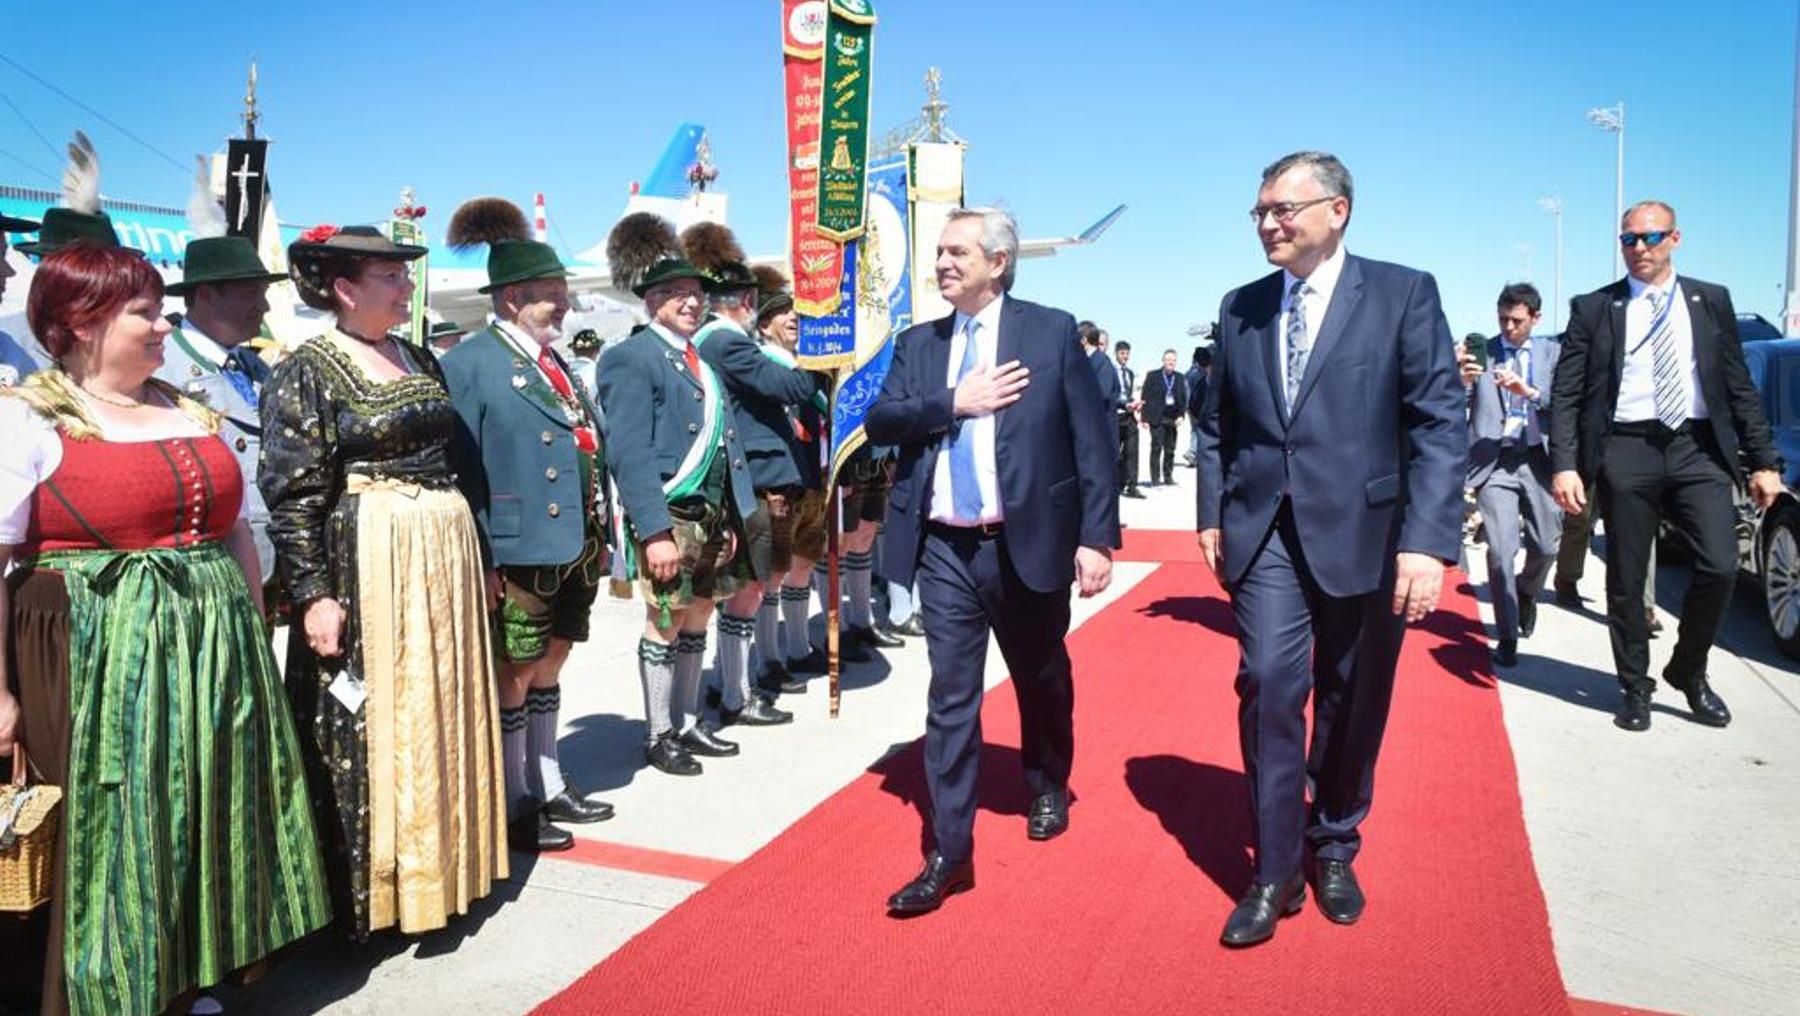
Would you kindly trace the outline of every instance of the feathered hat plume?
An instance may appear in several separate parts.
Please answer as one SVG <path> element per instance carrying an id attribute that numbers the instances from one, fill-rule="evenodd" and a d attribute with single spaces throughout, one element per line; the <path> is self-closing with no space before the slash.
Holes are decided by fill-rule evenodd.
<path id="1" fill-rule="evenodd" d="M 606 251 L 613 284 L 616 288 L 627 289 L 636 285 L 651 266 L 668 258 L 682 256 L 682 249 L 673 226 L 666 220 L 650 212 L 635 212 L 620 219 L 609 235 Z"/>
<path id="2" fill-rule="evenodd" d="M 446 230 L 446 244 L 459 251 L 481 245 L 489 245 L 504 241 L 524 241 L 532 239 L 531 229 L 523 211 L 505 198 L 491 196 L 472 199 L 459 206 L 452 215 Z"/>
<path id="3" fill-rule="evenodd" d="M 756 280 L 759 299 L 764 299 L 786 290 L 788 285 L 788 279 L 785 273 L 778 268 L 771 265 L 756 265 L 751 269 Z"/>
<path id="4" fill-rule="evenodd" d="M 728 262 L 747 262 L 745 253 L 732 231 L 723 225 L 712 222 L 698 222 L 688 227 L 680 237 L 682 247 L 688 261 L 703 271 L 714 272 Z"/>
<path id="5" fill-rule="evenodd" d="M 77 130 L 68 148 L 69 162 L 63 175 L 62 184 L 65 208 L 91 215 L 101 211 L 100 168 L 97 154 L 90 140 L 82 131 Z"/>
<path id="6" fill-rule="evenodd" d="M 193 187 L 186 208 L 188 222 L 198 239 L 224 236 L 229 231 L 225 210 L 213 196 L 209 162 L 205 156 L 195 155 L 197 170 Z"/>

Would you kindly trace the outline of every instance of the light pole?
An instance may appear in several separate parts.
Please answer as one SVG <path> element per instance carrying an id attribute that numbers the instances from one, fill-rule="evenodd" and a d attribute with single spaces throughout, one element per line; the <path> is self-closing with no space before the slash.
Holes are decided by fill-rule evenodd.
<path id="1" fill-rule="evenodd" d="M 1563 204 L 1559 196 L 1538 199 L 1537 205 L 1552 217 L 1555 230 L 1555 265 L 1552 331 L 1560 335 L 1560 313 L 1562 305 L 1563 241 L 1562 220 Z"/>
<path id="2" fill-rule="evenodd" d="M 1602 130 L 1617 135 L 1615 225 L 1623 218 L 1625 142 L 1625 105 L 1622 98 L 1615 107 L 1592 108 L 1587 111 L 1586 118 Z M 1615 239 L 1612 245 L 1615 278 L 1623 274 L 1622 252 Z"/>

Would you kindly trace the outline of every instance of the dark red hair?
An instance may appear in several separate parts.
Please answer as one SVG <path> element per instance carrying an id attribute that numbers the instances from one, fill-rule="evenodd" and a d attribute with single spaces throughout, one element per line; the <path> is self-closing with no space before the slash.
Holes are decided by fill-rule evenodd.
<path id="1" fill-rule="evenodd" d="M 33 275 L 27 300 L 27 318 L 33 334 L 52 357 L 60 359 L 75 345 L 77 330 L 94 327 L 113 317 L 133 298 L 150 295 L 161 301 L 164 290 L 164 281 L 144 257 L 133 251 L 79 241 L 45 257 Z"/>

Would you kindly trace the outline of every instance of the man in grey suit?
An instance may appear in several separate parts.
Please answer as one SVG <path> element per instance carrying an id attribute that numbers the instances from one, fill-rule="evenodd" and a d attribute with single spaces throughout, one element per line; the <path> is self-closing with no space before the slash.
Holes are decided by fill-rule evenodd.
<path id="1" fill-rule="evenodd" d="M 270 306 L 265 295 L 270 283 L 287 279 L 285 275 L 268 271 L 248 238 L 227 236 L 195 239 L 186 248 L 183 279 L 166 287 L 166 294 L 184 299 L 187 311 L 166 342 L 164 363 L 155 375 L 223 416 L 220 436 L 232 451 L 245 478 L 244 495 L 263 579 L 274 579 L 274 549 L 266 534 L 268 512 L 255 481 L 261 445 L 260 390 L 270 371 L 247 343 L 259 333 Z M 272 613 L 276 604 L 265 594 L 264 604 Z"/>
<path id="2" fill-rule="evenodd" d="M 1555 562 L 1561 531 L 1560 512 L 1551 497 L 1548 451 L 1552 380 L 1560 348 L 1555 339 L 1530 335 L 1541 316 L 1541 296 L 1531 284 L 1515 283 L 1500 291 L 1497 310 L 1501 334 L 1488 341 L 1485 367 L 1466 349 L 1461 356 L 1461 376 L 1470 393 L 1468 486 L 1475 491 L 1487 538 L 1488 580 L 1498 636 L 1493 661 L 1504 668 L 1516 664 L 1518 638 L 1531 636 L 1536 623 L 1536 601 L 1551 565 Z M 1522 568 L 1513 571 L 1521 542 L 1526 553 Z"/>

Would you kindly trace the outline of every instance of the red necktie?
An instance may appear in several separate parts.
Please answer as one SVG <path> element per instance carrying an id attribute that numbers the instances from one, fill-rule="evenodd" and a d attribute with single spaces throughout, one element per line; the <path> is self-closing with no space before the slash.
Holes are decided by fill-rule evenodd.
<path id="1" fill-rule="evenodd" d="M 542 346 L 537 362 L 555 390 L 566 402 L 575 403 L 575 397 L 571 383 L 553 357 L 548 346 Z M 584 425 L 577 425 L 574 429 L 578 450 L 588 454 L 594 454 L 598 448 L 597 440 L 591 428 Z"/>
<path id="2" fill-rule="evenodd" d="M 684 355 L 687 365 L 697 382 L 701 380 L 700 364 L 696 348 L 691 341 L 685 345 Z"/>

